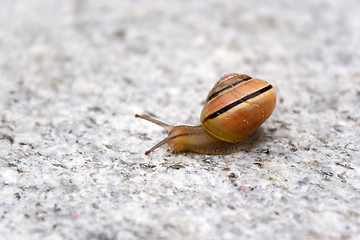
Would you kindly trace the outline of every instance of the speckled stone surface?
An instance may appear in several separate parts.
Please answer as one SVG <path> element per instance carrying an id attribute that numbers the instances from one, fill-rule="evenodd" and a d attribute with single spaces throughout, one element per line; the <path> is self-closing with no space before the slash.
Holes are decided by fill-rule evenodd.
<path id="1" fill-rule="evenodd" d="M 289 1 L 285 0 L 241 1 L 220 0 L 200 1 L 160 1 L 2 0 L 0 12 L 0 239 L 337 239 L 360 239 L 360 17 L 360 2 L 355 0 L 329 1 Z M 204 156 L 192 154 L 170 154 L 165 145 L 147 157 L 143 153 L 166 135 L 160 127 L 133 117 L 135 113 L 152 113 L 169 123 L 196 125 L 207 93 L 217 79 L 227 72 L 244 73 L 270 81 L 278 91 L 278 104 L 274 113 L 264 126 L 265 134 L 263 141 L 251 150 L 225 156 Z"/>

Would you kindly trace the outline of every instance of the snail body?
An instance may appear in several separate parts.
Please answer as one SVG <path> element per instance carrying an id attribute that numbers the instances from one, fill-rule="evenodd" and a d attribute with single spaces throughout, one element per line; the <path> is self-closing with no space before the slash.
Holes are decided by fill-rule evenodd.
<path id="1" fill-rule="evenodd" d="M 228 154 L 251 148 L 260 140 L 263 134 L 261 126 L 271 115 L 276 105 L 276 92 L 272 85 L 261 79 L 254 79 L 247 75 L 243 74 L 230 73 L 224 75 L 215 85 L 210 91 L 200 117 L 201 125 L 197 126 L 188 126 L 182 125 L 176 126 L 172 126 L 148 116 L 142 115 L 135 115 L 135 116 L 152 122 L 162 127 L 170 134 L 164 139 L 149 150 L 144 153 L 147 155 L 162 145 L 168 144 L 171 152 L 192 152 L 202 154 L 208 154 L 217 155 Z"/>

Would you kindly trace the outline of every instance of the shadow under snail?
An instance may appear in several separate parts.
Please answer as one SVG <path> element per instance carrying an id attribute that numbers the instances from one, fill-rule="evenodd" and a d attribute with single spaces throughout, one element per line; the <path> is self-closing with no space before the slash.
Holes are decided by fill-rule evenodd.
<path id="1" fill-rule="evenodd" d="M 229 73 L 223 76 L 214 86 L 210 91 L 200 117 L 201 125 L 197 126 L 187 126 L 183 125 L 175 126 L 169 125 L 146 115 L 140 115 L 136 114 L 135 117 L 141 118 L 154 123 L 162 127 L 169 132 L 168 136 L 146 152 L 144 153 L 147 155 L 164 144 L 168 144 L 171 152 L 192 152 L 200 154 L 219 155 L 232 153 L 251 148 L 260 140 L 263 134 L 263 130 L 260 126 L 271 116 L 276 104 L 276 92 L 272 85 L 265 80 L 253 78 L 245 74 Z"/>

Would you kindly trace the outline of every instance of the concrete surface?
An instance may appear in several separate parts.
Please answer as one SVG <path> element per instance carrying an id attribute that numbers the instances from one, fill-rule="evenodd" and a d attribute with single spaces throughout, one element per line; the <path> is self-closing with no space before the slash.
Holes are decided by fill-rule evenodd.
<path id="1" fill-rule="evenodd" d="M 0 239 L 360 239 L 360 56 L 360 2 L 355 0 L 331 1 L 290 1 L 285 0 L 241 1 L 220 0 L 200 1 L 140 1 L 22 0 L 0 0 Z M 165 136 L 163 129 L 134 117 L 134 113 L 154 113 L 158 118 L 173 124 L 197 124 L 205 97 L 215 81 L 226 72 L 244 73 L 267 80 L 275 86 L 279 95 L 277 109 L 264 126 L 266 137 L 254 149 L 226 156 L 203 156 L 192 154 L 169 154 L 165 145 L 147 157 L 144 152 Z"/>

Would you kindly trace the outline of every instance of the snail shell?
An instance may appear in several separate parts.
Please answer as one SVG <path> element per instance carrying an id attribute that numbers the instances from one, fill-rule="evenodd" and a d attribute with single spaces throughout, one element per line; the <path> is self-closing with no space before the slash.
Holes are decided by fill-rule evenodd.
<path id="1" fill-rule="evenodd" d="M 215 85 L 208 94 L 205 105 L 201 113 L 200 121 L 204 129 L 213 136 L 223 141 L 230 142 L 239 142 L 244 140 L 269 118 L 275 108 L 276 102 L 276 93 L 271 84 L 261 79 L 254 79 L 247 75 L 243 74 L 230 73 L 223 76 Z"/>
<path id="2" fill-rule="evenodd" d="M 188 151 L 203 154 L 227 154 L 251 148 L 261 139 L 262 131 L 260 127 L 271 115 L 276 105 L 276 92 L 272 85 L 261 79 L 254 79 L 247 75 L 243 74 L 230 73 L 224 75 L 215 85 L 210 91 L 200 117 L 201 125 L 197 126 L 186 126 L 182 125 L 176 126 L 169 125 L 165 123 L 145 115 L 135 115 L 135 116 L 152 122 L 161 126 L 169 132 L 169 136 L 144 153 L 148 154 L 165 143 L 169 145 L 171 151 Z"/>

